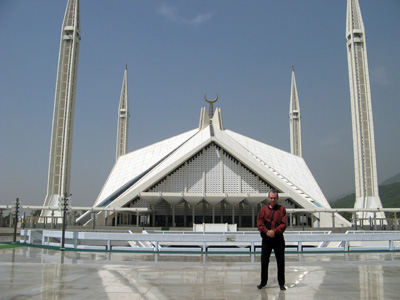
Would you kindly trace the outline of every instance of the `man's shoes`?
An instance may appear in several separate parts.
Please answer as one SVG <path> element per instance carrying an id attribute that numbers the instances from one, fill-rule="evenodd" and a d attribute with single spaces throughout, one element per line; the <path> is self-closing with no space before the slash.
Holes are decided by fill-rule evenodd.
<path id="1" fill-rule="evenodd" d="M 256 287 L 259 289 L 262 289 L 265 285 L 260 284 Z"/>
<path id="2" fill-rule="evenodd" d="M 285 291 L 286 289 L 287 288 L 283 285 L 281 285 L 280 288 L 280 290 Z"/>

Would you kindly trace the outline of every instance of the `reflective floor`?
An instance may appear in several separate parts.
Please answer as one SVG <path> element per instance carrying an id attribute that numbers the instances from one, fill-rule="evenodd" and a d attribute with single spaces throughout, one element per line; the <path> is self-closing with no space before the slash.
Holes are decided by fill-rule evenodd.
<path id="1" fill-rule="evenodd" d="M 400 253 L 302 254 L 286 254 L 286 291 L 280 291 L 276 279 L 276 263 L 272 256 L 269 273 L 270 279 L 266 288 L 259 290 L 255 287 L 259 283 L 260 267 L 260 254 L 253 255 L 147 254 L 121 253 L 60 252 L 60 251 L 26 247 L 0 249 L 0 299 L 132 299 L 152 299 L 156 300 L 169 299 L 276 299 L 400 299 Z"/>

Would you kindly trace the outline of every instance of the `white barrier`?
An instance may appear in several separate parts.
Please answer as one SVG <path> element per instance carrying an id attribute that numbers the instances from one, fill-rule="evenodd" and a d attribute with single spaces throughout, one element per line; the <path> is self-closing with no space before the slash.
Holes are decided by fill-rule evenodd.
<path id="1" fill-rule="evenodd" d="M 123 232 L 81 231 L 66 230 L 65 235 L 65 248 L 82 249 L 92 249 L 109 251 L 114 250 L 145 251 L 161 252 L 169 251 L 173 252 L 186 251 L 213 252 L 260 252 L 261 240 L 259 233 L 255 231 L 237 232 L 192 232 L 184 231 L 152 232 L 144 234 L 134 233 L 127 231 Z M 287 251 L 305 252 L 310 251 L 342 251 L 346 252 L 359 250 L 363 251 L 374 250 L 393 251 L 400 250 L 400 231 L 379 231 L 349 232 L 345 234 L 340 234 L 328 232 L 306 232 L 302 231 L 298 232 L 290 231 L 284 234 L 287 245 Z M 53 230 L 21 230 L 21 243 L 32 244 L 39 244 L 45 246 L 61 246 L 61 231 Z M 133 242 L 147 246 L 132 247 Z M 373 242 L 372 246 L 362 246 L 366 242 Z M 333 242 L 336 246 L 328 247 Z"/>
<path id="2" fill-rule="evenodd" d="M 193 231 L 196 232 L 200 232 L 204 231 L 211 232 L 216 232 L 237 231 L 237 224 L 219 223 L 203 223 L 201 224 L 193 224 Z"/>

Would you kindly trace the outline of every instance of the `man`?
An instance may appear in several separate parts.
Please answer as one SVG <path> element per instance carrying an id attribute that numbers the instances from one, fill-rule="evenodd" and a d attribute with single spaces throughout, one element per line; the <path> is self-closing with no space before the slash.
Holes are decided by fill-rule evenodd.
<path id="1" fill-rule="evenodd" d="M 268 278 L 268 273 L 269 259 L 273 248 L 276 258 L 278 271 L 277 272 L 278 282 L 281 290 L 286 290 L 285 285 L 285 259 L 284 255 L 285 249 L 285 243 L 283 235 L 286 228 L 286 208 L 277 204 L 279 198 L 277 190 L 273 189 L 269 191 L 268 196 L 269 204 L 261 208 L 257 218 L 257 226 L 262 238 L 261 270 L 261 281 L 257 288 L 261 289 L 267 284 Z"/>

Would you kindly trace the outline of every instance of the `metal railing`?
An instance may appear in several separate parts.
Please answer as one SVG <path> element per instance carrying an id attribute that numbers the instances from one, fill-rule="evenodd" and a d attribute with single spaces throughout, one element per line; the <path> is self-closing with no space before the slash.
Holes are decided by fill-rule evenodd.
<path id="1" fill-rule="evenodd" d="M 375 215 L 379 212 L 393 213 L 393 217 L 383 219 L 375 217 L 363 220 L 364 219 L 358 219 L 349 228 L 353 227 L 357 230 L 357 222 L 363 225 L 358 227 L 376 230 L 384 228 L 387 229 L 396 230 L 400 229 L 400 220 L 397 216 L 397 213 L 400 213 L 400 208 L 366 209 L 343 208 L 329 209 L 324 208 L 314 209 L 292 209 L 288 208 L 287 211 L 288 216 L 301 216 L 306 214 L 310 215 L 320 213 L 328 213 L 332 214 L 332 228 L 337 228 L 335 220 L 335 214 L 348 212 L 354 216 L 357 212 L 369 212 Z M 59 210 L 59 207 L 43 206 L 21 205 L 21 210 L 30 211 L 30 216 L 25 216 L 24 212 L 19 219 L 22 225 L 22 229 L 27 227 L 34 228 L 40 227 L 43 228 L 56 228 L 57 224 L 61 224 L 61 216 L 56 215 L 44 217 L 34 216 L 35 212 L 43 210 L 47 210 L 55 212 Z M 148 214 L 150 211 L 146 208 L 116 208 L 94 207 L 71 207 L 72 212 L 69 216 L 67 222 L 68 225 L 76 225 L 76 212 L 81 211 L 89 211 L 97 213 L 101 212 L 105 212 L 117 214 L 135 214 L 139 216 L 142 214 Z M 3 211 L 10 211 L 13 209 L 13 205 L 0 205 L 0 223 L 1 223 Z M 307 227 L 312 228 L 310 225 L 306 226 L 299 224 L 294 225 L 289 223 L 288 227 Z M 12 226 L 14 224 L 12 219 L 10 218 L 8 226 Z M 44 219 L 44 223 L 39 223 L 39 219 Z M 138 220 L 136 226 L 141 227 Z M 120 224 L 113 224 L 116 226 Z"/>
<path id="2" fill-rule="evenodd" d="M 247 232 L 174 232 L 153 232 L 133 233 L 129 231 L 124 232 L 82 231 L 69 230 L 65 232 L 66 241 L 65 248 L 74 249 L 97 250 L 109 251 L 114 250 L 128 251 L 173 252 L 192 251 L 205 253 L 218 252 L 227 252 L 250 253 L 260 252 L 261 238 L 257 231 Z M 299 252 L 314 251 L 341 251 L 345 252 L 354 251 L 369 251 L 373 250 L 390 251 L 400 251 L 400 231 L 365 232 L 354 232 L 350 231 L 344 234 L 332 233 L 328 231 L 324 232 L 289 232 L 285 233 L 286 250 Z M 20 243 L 59 247 L 61 246 L 61 238 L 62 232 L 58 230 L 22 230 Z M 366 242 L 373 243 L 373 245 L 365 245 Z M 138 243 L 142 244 L 141 248 Z"/>

